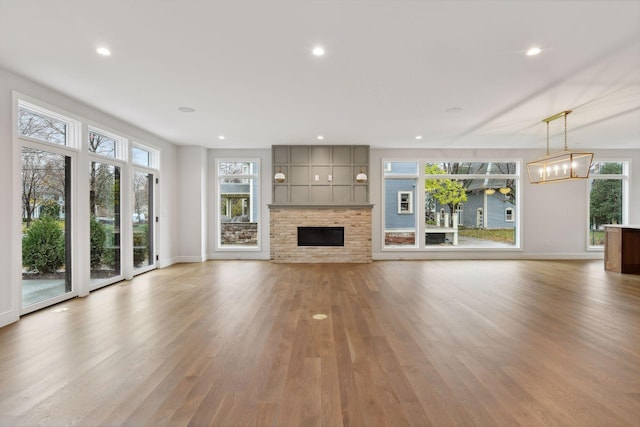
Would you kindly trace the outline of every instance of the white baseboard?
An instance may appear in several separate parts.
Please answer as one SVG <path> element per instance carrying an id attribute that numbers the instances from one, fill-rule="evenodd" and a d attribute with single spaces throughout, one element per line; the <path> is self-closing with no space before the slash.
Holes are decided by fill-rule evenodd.
<path id="1" fill-rule="evenodd" d="M 407 252 L 379 252 L 371 254 L 374 261 L 391 260 L 603 260 L 605 255 L 601 252 L 583 253 L 534 253 L 512 252 L 479 252 L 417 252 L 413 253 Z"/>
<path id="2" fill-rule="evenodd" d="M 176 257 L 174 258 L 175 262 L 173 263 L 200 263 L 204 262 L 208 259 L 207 258 L 203 256 L 179 256 L 181 257 Z"/>
<path id="3" fill-rule="evenodd" d="M 165 268 L 170 266 L 179 262 L 177 257 L 173 257 L 175 258 L 163 259 L 158 261 L 157 266 L 159 268 Z"/>

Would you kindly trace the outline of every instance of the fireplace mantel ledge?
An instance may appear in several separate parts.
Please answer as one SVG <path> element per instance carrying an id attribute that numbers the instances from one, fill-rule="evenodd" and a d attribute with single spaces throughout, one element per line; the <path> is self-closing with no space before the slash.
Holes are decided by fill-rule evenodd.
<path id="1" fill-rule="evenodd" d="M 268 204 L 268 209 L 372 209 L 374 205 L 372 204 Z"/>

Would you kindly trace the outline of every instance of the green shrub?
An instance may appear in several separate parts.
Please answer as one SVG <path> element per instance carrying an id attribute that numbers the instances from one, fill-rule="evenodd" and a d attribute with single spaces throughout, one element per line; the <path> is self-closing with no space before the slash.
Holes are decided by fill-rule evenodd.
<path id="1" fill-rule="evenodd" d="M 102 264 L 102 258 L 105 248 L 106 234 L 104 226 L 96 220 L 95 216 L 91 214 L 90 223 L 90 261 L 91 269 L 97 269 Z"/>
<path id="2" fill-rule="evenodd" d="M 142 225 L 134 228 L 133 237 L 133 244 L 134 248 L 133 252 L 134 258 L 134 266 L 137 267 L 141 266 L 147 258 L 148 250 L 148 225 Z"/>
<path id="3" fill-rule="evenodd" d="M 47 200 L 42 202 L 40 206 L 40 216 L 41 218 L 45 217 L 49 217 L 57 219 L 60 218 L 60 205 L 56 201 L 52 200 Z"/>
<path id="4" fill-rule="evenodd" d="M 50 216 L 46 215 L 33 222 L 24 235 L 22 243 L 22 252 L 23 264 L 28 270 L 46 274 L 54 273 L 58 269 L 64 265 L 65 259 L 65 238 L 64 233 L 57 220 Z"/>
<path id="5" fill-rule="evenodd" d="M 116 257 L 120 249 L 120 243 L 114 242 L 114 228 L 113 224 L 100 224 L 104 227 L 105 233 L 105 248 L 104 252 L 102 256 L 102 265 L 110 269 L 116 269 Z"/>

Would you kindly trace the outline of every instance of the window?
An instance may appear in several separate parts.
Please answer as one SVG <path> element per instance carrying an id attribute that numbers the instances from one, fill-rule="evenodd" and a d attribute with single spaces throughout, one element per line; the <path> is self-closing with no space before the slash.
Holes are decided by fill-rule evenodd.
<path id="1" fill-rule="evenodd" d="M 398 191 L 398 214 L 413 214 L 413 193 L 409 191 Z"/>
<path id="2" fill-rule="evenodd" d="M 464 216 L 464 205 L 463 203 L 459 203 L 456 208 L 456 212 L 458 216 L 458 223 L 459 225 L 463 225 L 464 224 L 463 220 Z"/>
<path id="3" fill-rule="evenodd" d="M 219 203 L 218 218 L 218 248 L 239 250 L 248 249 L 254 250 L 259 248 L 259 165 L 258 161 L 241 160 L 237 161 L 227 161 L 221 160 L 217 162 Z"/>
<path id="4" fill-rule="evenodd" d="M 512 207 L 508 207 L 506 208 L 505 209 L 505 222 L 513 222 L 514 220 L 514 211 Z"/>
<path id="5" fill-rule="evenodd" d="M 384 163 L 384 231 L 384 248 L 398 248 L 415 247 L 417 243 L 417 216 L 414 209 L 413 204 L 416 199 L 416 187 L 418 175 L 418 163 L 414 161 L 393 161 Z"/>
<path id="6" fill-rule="evenodd" d="M 18 100 L 18 107 L 17 127 L 18 133 L 21 137 L 35 141 L 76 148 L 80 148 L 76 136 L 80 134 L 76 131 L 80 128 L 80 123 L 68 117 L 21 100 Z"/>
<path id="7" fill-rule="evenodd" d="M 519 164 L 511 161 L 490 161 L 476 162 L 439 161 L 424 163 L 425 211 L 425 246 L 458 246 L 468 248 L 515 247 L 517 220 L 516 209 L 519 179 Z"/>
<path id="8" fill-rule="evenodd" d="M 132 145 L 132 162 L 137 165 L 152 168 L 157 168 L 156 151 L 148 148 L 137 145 Z"/>
<path id="9" fill-rule="evenodd" d="M 89 152 L 108 157 L 115 158 L 117 157 L 119 151 L 121 150 L 120 145 L 121 145 L 120 138 L 113 136 L 111 136 L 105 132 L 90 128 L 88 136 L 88 148 Z"/>
<path id="10" fill-rule="evenodd" d="M 35 113 L 24 108 L 20 108 L 18 112 L 18 130 L 20 135 L 29 137 L 43 141 L 66 146 L 68 130 L 68 125 L 64 122 L 42 114 Z"/>
<path id="11" fill-rule="evenodd" d="M 588 247 L 593 248 L 604 248 L 604 224 L 627 224 L 627 204 L 628 162 L 602 161 L 593 163 L 590 171 L 589 186 L 589 238 Z"/>

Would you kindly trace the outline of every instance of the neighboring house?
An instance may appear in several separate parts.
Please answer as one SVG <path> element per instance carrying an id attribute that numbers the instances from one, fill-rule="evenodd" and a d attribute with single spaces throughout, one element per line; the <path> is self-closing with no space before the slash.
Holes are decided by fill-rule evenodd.
<path id="1" fill-rule="evenodd" d="M 64 208 L 65 209 L 63 198 L 59 196 L 50 195 L 52 196 L 42 196 L 44 197 L 35 207 L 32 216 L 32 220 L 39 219 L 41 215 L 41 211 L 44 203 L 53 200 L 60 206 L 60 211 L 59 218 L 64 220 L 65 214 Z M 28 217 L 23 207 L 22 218 L 25 219 Z"/>
<path id="2" fill-rule="evenodd" d="M 417 213 L 414 207 L 416 196 L 416 179 L 395 179 L 385 181 L 385 229 L 389 230 L 408 229 L 414 229 L 417 223 L 416 218 Z"/>
<path id="3" fill-rule="evenodd" d="M 458 225 L 473 228 L 515 228 L 515 205 L 507 198 L 497 190 L 491 195 L 485 193 L 484 190 L 472 190 L 467 192 L 467 201 L 458 205 L 455 210 L 458 214 Z M 449 213 L 449 207 L 440 205 L 436 201 L 436 211 Z"/>
<path id="4" fill-rule="evenodd" d="M 509 193 L 504 194 L 499 190 L 506 187 L 505 179 L 475 179 L 465 182 L 467 198 L 465 202 L 458 204 L 453 212 L 449 212 L 449 206 L 440 204 L 436 200 L 432 200 L 432 210 L 425 212 L 426 221 L 434 222 L 437 217 L 444 218 L 445 214 L 458 213 L 458 225 L 473 228 L 515 228 L 516 208 L 513 202 L 513 195 L 510 188 Z M 415 172 L 415 163 L 389 162 L 386 166 L 385 174 L 389 179 L 384 180 L 385 210 L 384 220 L 386 231 L 414 230 L 417 222 L 415 202 L 418 196 L 417 185 L 425 185 L 414 178 L 393 178 Z M 492 168 L 491 163 L 477 163 L 477 168 L 473 169 L 473 173 L 480 174 L 487 173 L 487 169 Z M 492 194 L 487 194 L 486 189 L 494 190 Z"/>
<path id="5" fill-rule="evenodd" d="M 257 190 L 249 183 L 223 183 L 220 185 L 221 217 L 221 222 L 258 222 L 255 220 L 258 216 L 258 206 L 251 205 L 251 200 L 255 199 L 252 193 Z"/>

